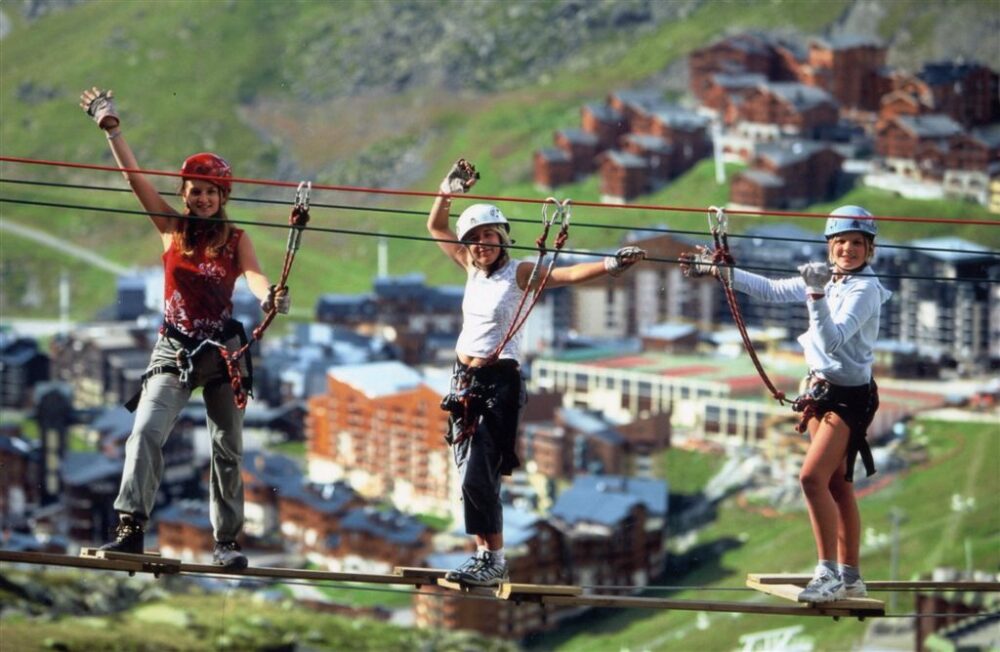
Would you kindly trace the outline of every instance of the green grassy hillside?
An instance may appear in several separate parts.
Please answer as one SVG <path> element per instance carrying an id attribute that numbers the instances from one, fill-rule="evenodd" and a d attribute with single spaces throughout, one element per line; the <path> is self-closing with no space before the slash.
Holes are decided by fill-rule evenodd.
<path id="1" fill-rule="evenodd" d="M 223 153 L 234 165 L 237 176 L 433 190 L 450 161 L 463 154 L 476 162 L 483 173 L 478 194 L 542 198 L 530 183 L 532 151 L 551 142 L 552 130 L 578 124 L 580 103 L 602 99 L 609 90 L 641 85 L 660 78 L 689 51 L 728 31 L 753 27 L 821 33 L 842 19 L 853 4 L 844 0 L 691 3 L 684 18 L 596 32 L 579 42 L 567 37 L 565 24 L 556 19 L 561 3 L 528 3 L 526 11 L 501 11 L 491 4 L 471 15 L 460 33 L 450 33 L 456 53 L 444 48 L 442 61 L 420 67 L 403 57 L 378 67 L 358 58 L 383 37 L 391 50 L 405 34 L 384 23 L 386 8 L 363 2 L 194 2 L 148 3 L 95 0 L 28 22 L 11 7 L 13 30 L 0 41 L 0 151 L 8 156 L 109 164 L 111 160 L 101 135 L 76 106 L 80 89 L 95 84 L 115 88 L 128 139 L 143 167 L 171 170 L 190 152 L 209 149 Z M 0 183 L 2 219 L 31 225 L 90 248 L 123 265 L 158 265 L 158 244 L 143 216 L 19 204 L 25 200 L 135 210 L 136 204 L 127 195 L 80 189 L 53 189 Z M 58 270 L 73 277 L 73 317 L 85 318 L 112 299 L 110 274 L 89 269 L 50 250 L 5 233 L 0 239 L 0 314 L 7 316 L 53 316 Z M 375 265 L 375 241 L 370 237 L 308 233 L 291 281 L 296 307 L 309 308 L 321 293 L 366 291 Z M 880 30 L 899 56 L 919 51 L 935 38 L 926 16 L 953 22 L 975 3 L 928 3 L 909 0 L 884 4 Z M 876 214 L 946 217 L 986 217 L 982 208 L 953 202 L 917 202 L 859 188 L 841 200 L 865 204 Z M 407 235 L 423 235 L 423 217 L 315 208 L 312 225 Z M 714 183 L 711 166 L 705 164 L 640 203 L 699 207 L 726 202 L 727 189 Z M 459 281 L 431 243 L 392 240 L 390 273 L 423 272 L 434 283 Z M 573 218 L 585 222 L 703 229 L 703 215 L 672 212 L 579 208 Z M 421 71 L 454 68 L 467 76 L 445 85 L 411 82 L 395 95 L 382 84 L 373 91 L 349 93 L 339 79 L 383 79 L 390 63 L 419 80 Z M 49 179 L 95 185 L 122 184 L 116 174 L 3 163 L 1 179 Z M 313 202 L 426 210 L 428 200 L 339 192 L 316 192 Z M 886 225 L 886 236 L 902 238 L 951 233 L 1000 247 L 997 229 Z M 403 2 L 394 19 L 420 35 L 423 23 L 448 20 L 448 12 L 477 11 L 462 3 L 421 4 L 427 20 L 415 20 Z M 266 271 L 278 269 L 286 237 L 281 230 L 251 228 Z M 233 202 L 233 218 L 285 224 L 288 207 Z M 573 229 L 570 247 L 597 248 L 615 245 L 622 232 L 580 227 Z M 503 47 L 525 33 L 559 48 L 558 57 L 538 47 L 520 58 Z M 529 72 L 508 85 L 482 76 L 502 74 L 504 57 L 527 61 Z M 582 201 L 599 198 L 596 177 L 558 190 L 558 195 Z M 236 194 L 289 201 L 291 190 L 243 186 Z M 481 40 L 494 33 L 495 51 L 476 60 L 464 30 Z M 536 220 L 539 209 L 526 203 L 503 206 L 513 217 Z M 439 43 L 407 43 L 414 60 Z M 534 226 L 517 226 L 523 245 L 535 239 Z M 760 220 L 733 218 L 735 231 Z M 170 192 L 174 180 L 160 179 L 160 187 Z M 597 3 L 600 11 L 612 11 L 615 3 Z M 479 69 L 461 63 L 472 58 Z"/>

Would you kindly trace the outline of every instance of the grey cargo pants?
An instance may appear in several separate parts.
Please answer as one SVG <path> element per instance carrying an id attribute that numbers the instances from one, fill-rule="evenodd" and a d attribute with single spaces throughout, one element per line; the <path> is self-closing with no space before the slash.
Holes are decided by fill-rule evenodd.
<path id="1" fill-rule="evenodd" d="M 182 409 L 186 406 L 194 387 L 203 387 L 211 445 L 210 476 L 210 517 L 216 541 L 234 541 L 242 531 L 244 520 L 244 501 L 241 471 L 243 411 L 236 406 L 224 362 L 215 347 L 207 347 L 194 359 L 194 367 L 186 385 L 172 373 L 158 373 L 147 378 L 136 412 L 133 429 L 126 442 L 124 469 L 119 493 L 114 505 L 116 511 L 132 514 L 142 518 L 149 518 L 163 473 L 163 447 Z M 176 365 L 176 352 L 182 344 L 162 334 L 153 349 L 149 369 L 162 365 Z M 239 345 L 235 337 L 227 346 Z M 241 371 L 245 372 L 244 363 L 241 359 Z"/>

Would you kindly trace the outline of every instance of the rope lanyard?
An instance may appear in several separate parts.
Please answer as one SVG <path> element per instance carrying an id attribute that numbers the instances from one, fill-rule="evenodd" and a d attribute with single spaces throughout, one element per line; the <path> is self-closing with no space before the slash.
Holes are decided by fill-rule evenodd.
<path id="1" fill-rule="evenodd" d="M 271 304 L 260 324 L 254 328 L 250 336 L 244 344 L 237 349 L 230 350 L 223 343 L 210 339 L 205 339 L 189 352 L 181 348 L 176 355 L 182 381 L 193 371 L 193 359 L 206 346 L 216 347 L 225 363 L 236 406 L 241 409 L 246 407 L 248 400 L 248 394 L 242 383 L 239 367 L 239 361 L 253 343 L 260 340 L 278 312 L 277 301 L 272 298 Z M 275 296 L 279 291 L 287 291 L 287 280 L 297 252 L 300 247 L 301 235 L 309 220 L 309 197 L 312 183 L 304 181 L 299 184 L 289 219 L 289 232 L 281 275 L 274 287 Z"/>
<path id="2" fill-rule="evenodd" d="M 549 280 L 559 254 L 567 241 L 571 215 L 569 198 L 561 201 L 549 196 L 542 207 L 542 231 L 535 242 L 538 252 L 528 281 L 507 331 L 496 347 L 484 360 L 484 367 L 494 364 L 500 357 L 503 350 L 525 323 L 532 310 L 539 300 Z M 471 405 L 473 398 L 471 387 L 472 382 L 471 369 L 467 368 L 457 375 L 453 392 L 461 406 L 462 422 L 461 430 L 451 443 L 456 444 L 473 435 L 476 428 L 476 422 Z M 553 244 L 552 257 L 539 281 L 539 276 L 548 252 L 547 244 L 550 228 L 558 221 L 559 229 Z M 554 207 L 553 215 L 549 218 L 549 208 L 550 202 Z"/>
<path id="3" fill-rule="evenodd" d="M 734 259 L 730 251 L 727 238 L 728 218 L 723 208 L 711 206 L 708 213 L 708 224 L 714 240 L 713 263 L 717 266 L 718 272 L 717 277 L 722 287 L 731 313 L 746 350 L 758 373 L 772 395 L 783 406 L 787 400 L 785 394 L 777 389 L 769 378 L 760 362 L 748 332 L 740 310 L 731 281 L 731 275 L 735 265 Z"/>

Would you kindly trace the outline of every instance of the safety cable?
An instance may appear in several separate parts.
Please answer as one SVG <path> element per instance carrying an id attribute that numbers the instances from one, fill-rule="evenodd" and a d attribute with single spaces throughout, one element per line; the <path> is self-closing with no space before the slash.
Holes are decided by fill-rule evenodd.
<path id="1" fill-rule="evenodd" d="M 88 206 L 84 205 L 9 198 L 0 196 L 0 203 L 5 203 L 121 214 L 175 218 L 183 217 L 172 213 L 159 213 L 142 210 Z M 460 241 L 438 239 L 428 236 L 422 236 L 330 227 L 307 226 L 303 230 L 325 233 L 428 242 L 449 242 L 457 244 L 466 244 Z M 858 277 L 871 276 L 882 279 L 900 279 L 990 284 L 1000 283 L 1000 278 L 945 277 L 921 275 L 879 273 L 877 274 L 857 274 Z M 797 275 L 797 270 L 762 266 L 740 265 L 741 269 L 765 273 Z M 247 226 L 255 226 L 271 228 L 286 228 L 286 225 L 249 220 L 241 220 L 229 218 L 230 223 Z M 563 249 L 561 254 L 590 257 L 606 257 L 606 253 L 582 250 Z M 675 258 L 667 258 L 648 256 L 644 261 L 668 264 L 679 264 L 685 261 Z M 534 248 L 517 245 L 491 245 L 511 250 L 518 250 L 536 252 Z M 213 219 L 188 216 L 187 219 Z"/>
<path id="2" fill-rule="evenodd" d="M 574 228 L 598 228 L 631 232 L 639 234 L 646 233 L 705 237 L 706 233 L 702 231 L 667 228 L 663 226 L 641 226 L 605 223 L 583 222 L 574 219 Z M 955 253 L 965 255 L 980 255 L 986 257 L 1000 257 L 1000 250 L 936 247 L 895 244 L 880 239 L 878 250 L 892 249 L 896 250 L 939 253 Z M 413 216 L 426 218 L 428 211 L 396 208 L 385 208 L 352 204 L 343 204 L 312 202 L 314 207 L 364 212 Z M 0 183 L 7 183 L 59 188 L 105 191 L 132 194 L 131 188 L 15 179 L 0 177 Z M 801 238 L 766 235 L 729 233 L 729 240 L 741 239 L 810 244 L 825 246 L 827 240 L 820 238 Z M 279 205 L 287 203 L 283 200 L 247 197 L 232 195 L 227 201 L 256 204 Z M 533 224 L 536 220 L 527 218 L 516 218 L 507 216 L 508 222 Z M 454 213 L 450 213 L 451 218 L 458 215 Z"/>
<path id="3" fill-rule="evenodd" d="M 182 174 L 178 172 L 69 162 L 6 156 L 0 156 L 0 162 L 6 162 L 35 165 L 150 175 L 211 180 L 215 177 L 208 175 Z M 373 194 L 434 198 L 441 194 L 436 192 L 400 190 L 358 186 L 323 184 L 313 184 L 314 190 L 329 190 Z M 704 208 L 662 205 L 632 204 L 607 204 L 600 202 L 575 201 L 576 206 L 622 209 L 700 213 Z M 1000 220 L 983 220 L 886 216 L 874 216 L 875 221 L 887 221 L 994 226 L 1000 226 Z M 741 210 L 730 210 L 733 215 L 797 217 L 826 220 L 828 215 L 815 213 L 765 210 Z M 532 198 L 466 194 L 465 199 L 519 203 L 543 204 L 546 200 Z M 295 182 L 242 177 L 232 177 L 232 183 L 286 187 L 296 187 Z"/>

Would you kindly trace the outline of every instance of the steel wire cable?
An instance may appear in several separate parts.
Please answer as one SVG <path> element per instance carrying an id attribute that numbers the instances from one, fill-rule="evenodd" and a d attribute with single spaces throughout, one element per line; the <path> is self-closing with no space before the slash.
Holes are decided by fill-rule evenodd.
<path id="1" fill-rule="evenodd" d="M 632 232 L 638 234 L 648 233 L 705 237 L 711 235 L 703 231 L 675 229 L 660 226 L 645 226 L 584 222 L 574 219 L 573 228 L 599 228 Z M 976 249 L 921 246 L 888 243 L 883 240 L 877 246 L 878 250 L 888 249 L 923 252 L 944 253 L 952 253 L 1000 258 L 1000 251 L 985 249 Z M 397 208 L 384 208 L 360 205 L 324 203 L 311 201 L 311 206 L 322 208 L 423 217 L 427 217 L 427 211 Z M 4 178 L 0 177 L 0 183 L 7 183 L 48 187 L 105 191 L 132 194 L 132 189 L 117 187 Z M 727 234 L 730 239 L 741 239 L 799 243 L 826 246 L 827 240 L 820 238 L 801 238 L 754 234 L 731 234 Z M 231 196 L 228 201 L 256 204 L 279 205 L 287 205 L 288 200 Z M 537 224 L 537 218 L 516 218 L 507 216 L 508 221 L 514 223 Z M 448 213 L 452 217 L 456 217 L 457 213 Z"/>
<path id="2" fill-rule="evenodd" d="M 215 218 L 201 218 L 196 216 L 171 213 L 161 213 L 141 210 L 91 206 L 58 202 L 46 202 L 34 200 L 18 199 L 0 196 L 0 203 L 9 203 L 23 205 L 82 210 L 129 215 L 153 216 L 177 219 L 211 220 Z M 331 227 L 305 226 L 301 230 L 346 235 L 405 240 L 424 242 L 464 244 L 461 240 L 447 240 L 424 236 Z M 995 284 L 1000 283 L 1000 278 L 955 277 L 881 273 L 875 274 L 858 273 L 857 277 L 872 276 L 882 279 L 900 279 L 962 283 Z M 793 276 L 798 275 L 798 271 L 794 269 L 767 267 L 758 265 L 737 265 L 738 269 Z M 287 229 L 287 224 L 227 218 L 232 224 L 270 228 Z M 604 258 L 609 253 L 584 250 L 562 249 L 562 255 Z M 649 256 L 644 261 L 668 264 L 680 264 L 686 262 L 678 258 L 668 258 Z M 537 253 L 537 248 L 513 245 L 487 245 L 509 249 Z"/>
<path id="3" fill-rule="evenodd" d="M 211 180 L 211 176 L 183 174 L 179 172 L 90 164 L 6 156 L 0 156 L 0 162 L 103 171 L 183 178 L 200 178 Z M 389 189 L 370 187 L 313 183 L 313 190 L 332 190 L 346 192 L 432 198 L 440 196 L 440 192 Z M 588 201 L 574 201 L 574 206 L 596 207 L 608 209 L 667 211 L 704 214 L 705 208 L 646 204 L 610 204 Z M 895 216 L 872 216 L 877 221 L 886 221 L 994 226 L 1000 226 L 1000 220 L 976 220 L 956 218 L 930 218 Z M 795 217 L 827 220 L 828 214 L 786 211 L 734 209 L 726 211 L 730 215 Z M 468 199 L 518 203 L 544 204 L 546 199 L 470 194 L 456 195 Z M 231 183 L 285 187 L 297 187 L 297 182 L 241 177 L 231 177 Z"/>

